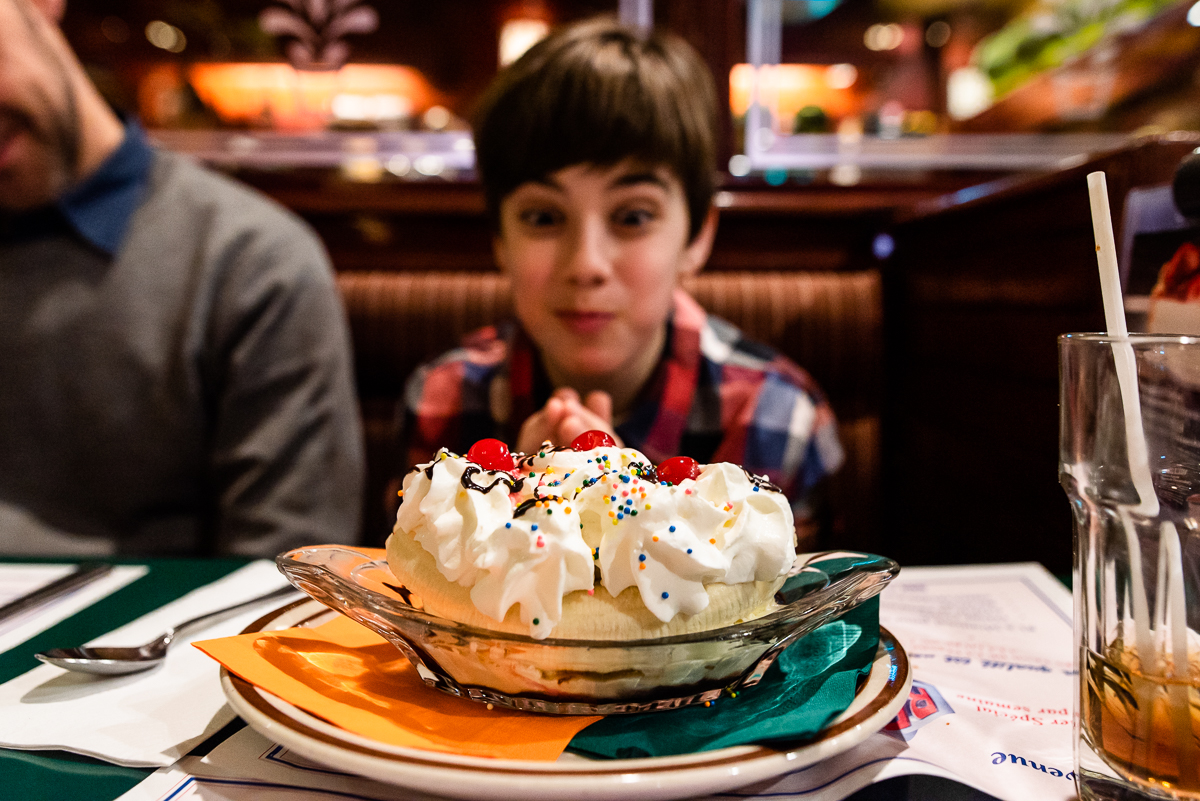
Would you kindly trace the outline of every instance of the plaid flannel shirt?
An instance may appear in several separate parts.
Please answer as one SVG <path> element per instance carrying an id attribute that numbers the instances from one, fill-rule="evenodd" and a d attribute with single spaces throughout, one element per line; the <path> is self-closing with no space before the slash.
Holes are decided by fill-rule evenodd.
<path id="1" fill-rule="evenodd" d="M 834 415 L 817 385 L 805 371 L 768 347 L 748 339 L 732 324 L 706 313 L 686 292 L 678 289 L 663 357 L 627 418 L 615 429 L 627 446 L 638 449 L 656 463 L 675 455 L 688 455 L 702 463 L 725 461 L 740 464 L 753 474 L 765 474 L 787 494 L 799 519 L 808 517 L 806 498 L 816 482 L 840 467 L 843 457 Z M 467 336 L 460 347 L 419 368 L 409 380 L 405 391 L 404 469 L 430 460 L 440 446 L 464 454 L 476 440 L 492 437 L 515 444 L 521 424 L 544 405 L 552 391 L 531 341 L 518 325 L 511 323 L 481 329 Z"/>

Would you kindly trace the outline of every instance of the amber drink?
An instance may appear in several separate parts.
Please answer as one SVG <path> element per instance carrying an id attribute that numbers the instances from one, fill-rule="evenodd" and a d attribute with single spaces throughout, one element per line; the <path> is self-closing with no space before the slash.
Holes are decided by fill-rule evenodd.
<path id="1" fill-rule="evenodd" d="M 1150 673 L 1143 670 L 1135 649 L 1126 649 L 1122 643 L 1114 643 L 1106 656 L 1087 650 L 1082 679 L 1081 718 L 1082 736 L 1091 749 L 1125 778 L 1150 789 L 1174 793 L 1175 797 L 1200 799 L 1200 777 L 1196 774 L 1200 746 L 1200 665 L 1193 650 L 1187 676 L 1177 678 L 1171 664 L 1159 664 Z"/>

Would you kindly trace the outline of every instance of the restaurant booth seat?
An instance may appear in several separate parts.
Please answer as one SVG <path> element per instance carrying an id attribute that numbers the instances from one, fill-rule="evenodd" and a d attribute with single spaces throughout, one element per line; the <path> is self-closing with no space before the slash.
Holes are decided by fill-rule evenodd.
<path id="1" fill-rule="evenodd" d="M 877 269 L 845 272 L 708 272 L 689 281 L 687 288 L 705 309 L 737 325 L 751 337 L 777 349 L 808 370 L 825 390 L 838 418 L 839 432 L 847 461 L 830 484 L 819 547 L 875 548 L 877 540 L 882 330 L 881 279 Z M 436 356 L 473 329 L 500 321 L 511 313 L 511 292 L 507 279 L 495 272 L 353 272 L 339 272 L 337 278 L 350 322 L 366 444 L 368 478 L 364 510 L 364 543 L 379 545 L 390 531 L 395 502 L 388 484 L 407 470 L 397 449 L 398 410 L 405 380 L 419 364 Z"/>

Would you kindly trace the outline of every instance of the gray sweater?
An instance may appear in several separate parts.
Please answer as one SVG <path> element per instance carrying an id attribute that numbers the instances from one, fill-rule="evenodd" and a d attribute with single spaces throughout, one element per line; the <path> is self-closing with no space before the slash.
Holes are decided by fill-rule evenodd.
<path id="1" fill-rule="evenodd" d="M 100 252 L 67 228 L 44 236 L 0 240 L 0 553 L 240 554 L 270 556 L 292 546 L 357 539 L 362 489 L 362 447 L 347 327 L 324 249 L 304 223 L 270 201 L 179 156 L 156 150 L 147 187 L 114 257 Z"/>

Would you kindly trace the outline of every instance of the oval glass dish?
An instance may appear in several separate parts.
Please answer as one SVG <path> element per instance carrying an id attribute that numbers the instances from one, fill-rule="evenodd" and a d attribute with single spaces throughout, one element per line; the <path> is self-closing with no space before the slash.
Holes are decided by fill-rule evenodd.
<path id="1" fill-rule="evenodd" d="M 276 563 L 292 584 L 323 604 L 344 614 L 389 640 L 411 661 L 426 684 L 453 695 L 520 710 L 554 714 L 619 714 L 671 709 L 717 699 L 723 690 L 738 690 L 756 684 L 786 646 L 849 609 L 878 594 L 900 570 L 895 561 L 879 556 L 850 552 L 827 552 L 801 555 L 775 599 L 780 606 L 762 617 L 717 629 L 657 639 L 614 641 L 543 639 L 471 627 L 424 612 L 420 598 L 408 590 L 379 556 L 350 547 L 330 545 L 296 549 L 277 556 Z"/>

